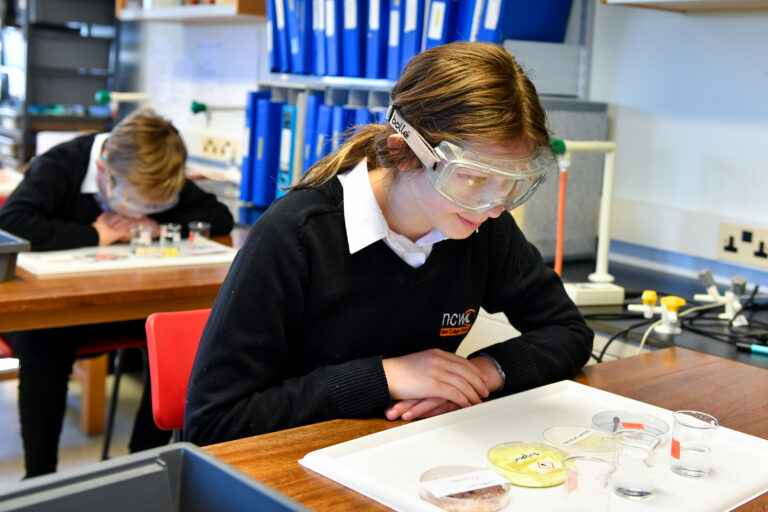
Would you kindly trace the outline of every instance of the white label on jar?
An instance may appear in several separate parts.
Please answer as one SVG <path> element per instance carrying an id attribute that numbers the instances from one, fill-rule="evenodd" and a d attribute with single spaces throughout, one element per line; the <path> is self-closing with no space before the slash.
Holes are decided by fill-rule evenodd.
<path id="1" fill-rule="evenodd" d="M 508 484 L 510 482 L 506 478 L 495 472 L 489 469 L 486 469 L 454 476 L 437 479 L 420 483 L 421 487 L 429 492 L 437 498 L 459 493 L 500 485 Z"/>

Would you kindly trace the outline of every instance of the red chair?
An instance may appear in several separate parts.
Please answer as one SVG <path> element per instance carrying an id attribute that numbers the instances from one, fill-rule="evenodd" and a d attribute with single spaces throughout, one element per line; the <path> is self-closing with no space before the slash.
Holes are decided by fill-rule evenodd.
<path id="1" fill-rule="evenodd" d="M 175 439 L 180 440 L 184 414 L 187 385 L 201 336 L 211 309 L 154 313 L 147 318 L 146 325 L 148 356 L 152 397 L 153 416 L 158 428 L 165 430 L 174 430 Z"/>
<path id="2" fill-rule="evenodd" d="M 142 347 L 146 344 L 145 339 L 128 336 L 115 336 L 98 340 L 85 342 L 79 345 L 75 355 L 80 358 L 92 356 L 107 352 L 115 352 L 114 367 L 114 378 L 111 395 L 107 409 L 106 422 L 104 429 L 104 435 L 101 460 L 109 459 L 109 454 L 119 393 L 119 386 L 123 368 L 124 352 L 127 348 Z M 0 335 L 0 358 L 14 358 L 13 350 L 4 338 Z"/>

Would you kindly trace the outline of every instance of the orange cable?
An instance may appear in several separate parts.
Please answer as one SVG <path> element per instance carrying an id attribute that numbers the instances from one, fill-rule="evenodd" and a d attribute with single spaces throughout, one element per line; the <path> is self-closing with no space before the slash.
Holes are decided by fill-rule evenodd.
<path id="1" fill-rule="evenodd" d="M 558 197 L 557 229 L 555 255 L 554 269 L 558 276 L 562 276 L 563 252 L 564 224 L 564 217 L 566 190 L 567 176 L 568 172 L 567 167 L 561 167 L 560 172 L 560 177 Z"/>

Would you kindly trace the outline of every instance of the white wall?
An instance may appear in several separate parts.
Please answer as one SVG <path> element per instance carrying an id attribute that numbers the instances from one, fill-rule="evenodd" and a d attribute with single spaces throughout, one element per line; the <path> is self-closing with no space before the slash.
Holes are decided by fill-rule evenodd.
<path id="1" fill-rule="evenodd" d="M 768 227 L 768 154 L 768 56 L 768 12 L 682 13 L 605 5 L 596 0 L 589 99 L 611 103 L 612 133 L 618 145 L 612 238 L 645 246 L 716 260 L 719 222 L 725 220 L 756 227 Z"/>
<path id="2" fill-rule="evenodd" d="M 140 76 L 138 81 L 151 96 L 152 107 L 172 120 L 182 134 L 191 156 L 200 156 L 201 138 L 203 134 L 239 141 L 244 127 L 244 111 L 219 111 L 209 115 L 192 113 L 190 107 L 192 100 L 212 105 L 245 105 L 245 92 L 254 89 L 257 81 L 267 74 L 267 51 L 265 45 L 265 22 L 213 24 L 152 23 L 141 25 L 142 36 Z"/>

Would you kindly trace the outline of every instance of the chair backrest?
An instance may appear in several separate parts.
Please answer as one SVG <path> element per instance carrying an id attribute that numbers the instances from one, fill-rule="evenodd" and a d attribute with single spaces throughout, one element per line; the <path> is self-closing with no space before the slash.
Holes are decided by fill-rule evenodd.
<path id="1" fill-rule="evenodd" d="M 201 336 L 211 309 L 154 313 L 147 318 L 146 325 L 148 355 L 151 385 L 153 416 L 158 427 L 165 430 L 177 430 L 182 429 L 187 387 L 189 378 Z"/>

